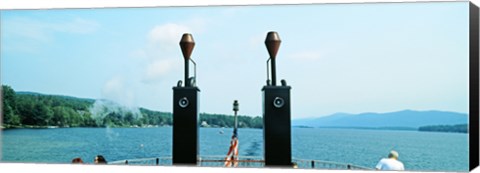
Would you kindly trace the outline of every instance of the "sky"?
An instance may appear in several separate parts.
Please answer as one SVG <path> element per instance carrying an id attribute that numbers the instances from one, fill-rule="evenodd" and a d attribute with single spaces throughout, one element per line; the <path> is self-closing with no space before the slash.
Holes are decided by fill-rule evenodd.
<path id="1" fill-rule="evenodd" d="M 407 109 L 416 110 L 438 110 L 468 113 L 468 2 L 441 2 L 432 3 L 327 4 L 307 5 L 187 7 L 129 8 L 32 10 L 5 10 L 0 13 L 0 37 L 1 82 L 17 91 L 29 91 L 47 94 L 66 95 L 84 98 L 109 99 L 129 107 L 143 107 L 154 110 L 172 111 L 173 86 L 184 77 L 183 60 L 179 42 L 183 33 L 192 33 L 196 44 L 191 57 L 197 64 L 197 85 L 200 90 L 200 112 L 231 114 L 233 100 L 239 100 L 241 115 L 262 116 L 262 87 L 267 83 L 266 62 L 269 57 L 264 42 L 266 35 L 269 31 L 277 31 L 282 41 L 277 57 L 277 80 L 284 79 L 291 88 L 292 119 L 330 115 L 336 113 L 389 112 Z"/>

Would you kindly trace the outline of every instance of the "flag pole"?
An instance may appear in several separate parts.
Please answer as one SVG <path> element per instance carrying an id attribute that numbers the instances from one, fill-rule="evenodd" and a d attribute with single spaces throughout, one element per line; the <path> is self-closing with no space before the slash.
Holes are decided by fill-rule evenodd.
<path id="1" fill-rule="evenodd" d="M 234 129 L 233 134 L 235 137 L 239 137 L 236 135 L 238 135 L 237 131 L 238 125 L 237 113 L 239 109 L 239 104 L 237 100 L 234 100 L 233 106 L 234 116 Z"/>

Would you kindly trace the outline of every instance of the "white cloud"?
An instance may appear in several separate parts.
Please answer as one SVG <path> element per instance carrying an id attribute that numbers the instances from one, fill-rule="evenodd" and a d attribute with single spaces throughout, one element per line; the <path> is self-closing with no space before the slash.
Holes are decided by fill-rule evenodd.
<path id="1" fill-rule="evenodd" d="M 147 83 L 147 84 L 159 82 L 162 78 L 163 77 L 167 76 L 173 69 L 179 68 L 179 62 L 181 62 L 181 60 L 177 59 L 169 58 L 171 59 L 165 59 L 157 60 L 147 66 L 147 67 L 144 74 L 145 74 L 142 80 L 142 82 Z"/>
<path id="2" fill-rule="evenodd" d="M 148 84 L 157 84 L 170 74 L 176 69 L 179 69 L 183 61 L 183 58 L 180 49 L 179 43 L 183 34 L 186 33 L 199 34 L 205 27 L 205 20 L 198 18 L 193 18 L 187 21 L 175 23 L 168 23 L 154 26 L 146 35 L 147 38 L 146 47 L 133 51 L 130 55 L 144 60 L 144 70 L 143 74 L 140 78 L 143 83 Z"/>
<path id="3" fill-rule="evenodd" d="M 90 20 L 86 20 L 81 18 L 75 18 L 74 20 L 67 22 L 63 23 L 59 23 L 51 24 L 51 28 L 54 30 L 61 32 L 73 33 L 84 34 L 91 33 L 97 30 L 100 26 L 99 24 L 95 22 Z"/>
<path id="4" fill-rule="evenodd" d="M 253 36 L 251 36 L 249 40 L 251 48 L 265 48 L 261 46 L 265 46 L 265 41 L 267 33 L 266 32 L 264 33 L 259 33 Z"/>
<path id="5" fill-rule="evenodd" d="M 184 25 L 181 25 L 173 23 L 167 23 L 169 24 L 155 26 L 149 33 L 148 36 L 149 44 L 154 47 L 159 48 L 165 51 L 169 51 L 173 49 L 178 47 L 179 42 L 183 33 L 188 33 L 192 32 L 190 28 Z"/>
<path id="6" fill-rule="evenodd" d="M 204 32 L 206 28 L 207 24 L 207 23 L 212 22 L 204 18 L 198 17 L 194 17 L 189 20 L 185 22 L 184 21 L 184 25 L 188 27 L 191 31 L 191 32 L 195 32 L 192 34 L 196 34 Z"/>
<path id="7" fill-rule="evenodd" d="M 3 24 L 6 26 L 4 32 L 5 30 L 5 36 L 18 36 L 27 38 L 40 41 L 48 41 L 49 39 L 46 34 L 45 32 L 46 28 L 45 24 L 38 21 L 27 18 L 13 18 L 15 19 L 5 20 Z"/>
<path id="8" fill-rule="evenodd" d="M 135 107 L 135 96 L 133 92 L 134 91 L 132 87 L 128 85 L 127 86 L 128 82 L 126 82 L 124 78 L 116 76 L 112 78 L 107 81 L 106 82 L 102 90 L 102 97 L 106 99 L 114 101 L 122 105 L 129 107 Z"/>
<path id="9" fill-rule="evenodd" d="M 94 21 L 92 21 L 80 18 L 76 18 L 71 20 L 59 22 L 48 22 L 30 18 L 20 17 L 15 18 L 5 19 L 4 25 L 7 26 L 5 31 L 5 35 L 22 37 L 36 41 L 45 42 L 53 41 L 52 34 L 56 32 L 76 34 L 85 34 L 94 32 L 101 26 Z"/>
<path id="10" fill-rule="evenodd" d="M 152 28 L 147 35 L 148 42 L 148 46 L 152 48 L 159 49 L 166 51 L 170 51 L 175 50 L 179 48 L 179 43 L 181 38 L 184 33 L 191 33 L 194 35 L 198 34 L 204 31 L 206 26 L 208 22 L 203 18 L 198 17 L 194 17 L 190 19 L 182 22 L 168 23 L 160 25 L 157 25 Z"/>

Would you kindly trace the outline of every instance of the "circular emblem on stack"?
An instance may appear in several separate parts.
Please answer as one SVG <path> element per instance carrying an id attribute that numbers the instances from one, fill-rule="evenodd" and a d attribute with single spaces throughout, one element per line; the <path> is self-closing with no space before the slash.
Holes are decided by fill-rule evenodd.
<path id="1" fill-rule="evenodd" d="M 273 104 L 276 108 L 280 108 L 284 106 L 285 102 L 283 98 L 280 97 L 276 97 L 273 102 Z"/>
<path id="2" fill-rule="evenodd" d="M 184 97 L 180 99 L 178 103 L 181 108 L 186 108 L 189 104 L 189 102 L 187 98 L 185 97 Z"/>

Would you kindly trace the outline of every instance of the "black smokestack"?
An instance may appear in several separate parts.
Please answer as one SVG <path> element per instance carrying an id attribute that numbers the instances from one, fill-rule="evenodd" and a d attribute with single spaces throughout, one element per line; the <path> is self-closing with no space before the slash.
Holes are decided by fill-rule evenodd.
<path id="1" fill-rule="evenodd" d="M 189 73 L 189 62 L 191 54 L 195 45 L 195 43 L 193 39 L 193 36 L 189 33 L 185 33 L 182 37 L 180 43 L 179 43 L 184 57 L 185 63 L 185 78 L 184 76 L 185 87 L 187 87 L 191 86 L 189 79 L 188 81 Z"/>
<path id="2" fill-rule="evenodd" d="M 271 65 L 272 71 L 271 70 L 272 76 L 272 85 L 275 86 L 276 86 L 276 55 L 279 49 L 279 48 L 281 41 L 277 32 L 271 31 L 272 32 L 268 32 L 265 42 L 268 52 L 270 56 L 271 61 Z"/>

